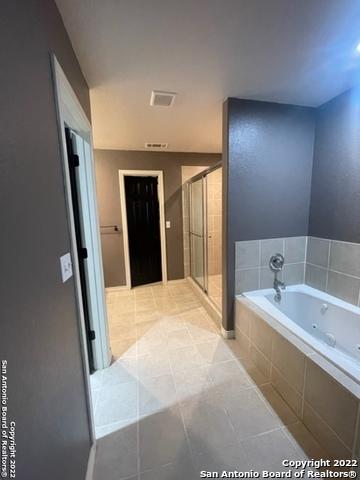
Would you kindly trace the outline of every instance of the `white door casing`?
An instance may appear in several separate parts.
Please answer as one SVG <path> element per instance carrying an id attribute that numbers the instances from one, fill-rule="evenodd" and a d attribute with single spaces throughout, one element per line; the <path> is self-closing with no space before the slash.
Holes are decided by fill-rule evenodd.
<path id="1" fill-rule="evenodd" d="M 93 343 L 94 362 L 96 370 L 109 366 L 111 359 L 109 342 L 101 250 L 95 182 L 92 135 L 91 126 L 82 108 L 55 55 L 51 55 L 51 60 L 58 125 L 68 222 L 70 237 L 73 269 L 79 325 L 79 334 L 81 349 L 87 405 L 90 427 L 91 441 L 95 446 L 95 432 L 93 411 L 90 386 L 90 375 L 87 354 L 86 336 L 79 270 L 70 181 L 65 133 L 65 127 L 67 126 L 76 133 L 76 148 L 80 159 L 79 180 L 82 221 L 84 230 L 84 238 L 89 257 L 89 261 L 86 269 L 90 295 L 89 309 L 91 324 L 97 338 Z"/>
<path id="2" fill-rule="evenodd" d="M 125 275 L 126 277 L 126 287 L 130 289 L 131 287 L 131 282 L 130 259 L 128 233 L 127 221 L 126 204 L 125 185 L 124 176 L 152 176 L 158 178 L 158 191 L 160 226 L 161 254 L 162 276 L 162 282 L 165 286 L 168 282 L 167 277 L 167 264 L 166 241 L 165 218 L 165 210 L 164 189 L 163 174 L 163 170 L 119 170 L 120 202 L 121 209 L 122 225 L 124 249 Z"/>

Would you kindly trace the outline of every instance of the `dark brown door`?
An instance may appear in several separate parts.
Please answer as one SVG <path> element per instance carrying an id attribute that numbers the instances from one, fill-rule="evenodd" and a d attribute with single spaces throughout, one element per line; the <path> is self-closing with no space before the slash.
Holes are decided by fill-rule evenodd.
<path id="1" fill-rule="evenodd" d="M 131 287 L 160 281 L 162 280 L 161 257 L 161 248 L 159 214 L 158 185 L 157 177 L 125 176 L 125 187 L 128 233 L 130 259 L 131 281 Z"/>

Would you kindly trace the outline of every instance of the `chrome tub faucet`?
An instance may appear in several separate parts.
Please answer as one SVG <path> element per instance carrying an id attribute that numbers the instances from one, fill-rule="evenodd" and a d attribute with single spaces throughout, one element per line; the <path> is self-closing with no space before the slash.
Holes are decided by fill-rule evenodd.
<path id="1" fill-rule="evenodd" d="M 274 278 L 273 287 L 276 293 L 275 292 L 274 300 L 278 303 L 282 302 L 281 301 L 281 290 L 285 290 L 286 286 L 284 282 L 280 281 L 277 277 L 278 273 L 281 272 L 284 264 L 284 258 L 282 254 L 278 253 L 270 257 L 269 266 L 270 270 L 274 273 Z"/>

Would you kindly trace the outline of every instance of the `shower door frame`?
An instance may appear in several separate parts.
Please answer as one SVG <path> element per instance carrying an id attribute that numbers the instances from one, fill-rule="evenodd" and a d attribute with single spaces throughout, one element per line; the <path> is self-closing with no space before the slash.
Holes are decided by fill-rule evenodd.
<path id="1" fill-rule="evenodd" d="M 188 193 L 187 191 L 189 210 L 189 246 L 190 268 L 190 276 L 209 298 L 210 299 L 208 292 L 208 217 L 207 194 L 207 175 L 222 167 L 222 162 L 219 162 L 196 175 L 187 181 Z M 202 180 L 202 203 L 203 225 L 203 268 L 204 286 L 200 284 L 192 274 L 192 259 L 191 236 L 191 218 L 192 204 L 191 185 L 200 180 Z"/>

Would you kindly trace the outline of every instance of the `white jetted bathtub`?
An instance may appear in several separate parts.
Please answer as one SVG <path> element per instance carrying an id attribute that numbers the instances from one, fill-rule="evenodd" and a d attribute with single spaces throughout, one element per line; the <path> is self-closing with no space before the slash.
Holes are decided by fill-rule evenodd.
<path id="1" fill-rule="evenodd" d="M 360 308 L 343 301 L 306 285 L 288 286 L 285 291 L 281 292 L 282 298 L 279 304 L 274 299 L 275 293 L 273 289 L 261 290 L 242 294 L 250 300 L 297 337 L 348 375 L 360 385 Z"/>

